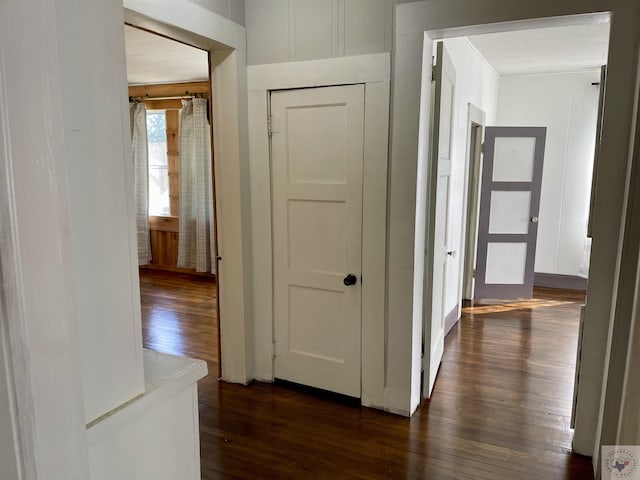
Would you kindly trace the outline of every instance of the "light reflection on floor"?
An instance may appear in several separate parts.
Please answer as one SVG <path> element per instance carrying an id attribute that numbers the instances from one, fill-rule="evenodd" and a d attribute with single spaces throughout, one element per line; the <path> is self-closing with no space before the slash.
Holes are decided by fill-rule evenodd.
<path id="1" fill-rule="evenodd" d="M 567 301 L 540 299 L 532 299 L 528 300 L 503 304 L 489 305 L 480 305 L 463 307 L 461 312 L 475 315 L 484 314 L 488 314 L 506 312 L 517 310 L 542 308 L 547 307 L 554 307 L 573 304 L 575 302 Z"/>
<path id="2" fill-rule="evenodd" d="M 146 317 L 145 328 L 151 332 L 150 338 L 148 338 L 148 348 L 166 353 L 177 355 L 186 355 L 183 347 L 186 343 L 182 333 L 182 327 L 181 322 L 176 312 L 160 307 L 153 306 L 148 312 L 148 316 Z"/>

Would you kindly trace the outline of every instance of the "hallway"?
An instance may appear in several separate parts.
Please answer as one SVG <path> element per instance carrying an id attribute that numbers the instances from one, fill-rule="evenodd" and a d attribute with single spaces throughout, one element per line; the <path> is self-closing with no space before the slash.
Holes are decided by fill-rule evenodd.
<path id="1" fill-rule="evenodd" d="M 219 383 L 211 373 L 199 383 L 202 479 L 309 478 L 376 478 L 477 479 L 496 480 L 561 479 L 592 480 L 590 460 L 570 454 L 572 433 L 569 427 L 579 313 L 583 295 L 537 288 L 534 300 L 497 305 L 486 303 L 463 309 L 462 321 L 447 336 L 444 356 L 431 402 L 426 402 L 411 419 L 360 407 L 352 402 L 286 385 L 255 383 L 248 387 Z M 213 283 L 185 276 L 176 279 L 171 275 L 143 270 L 141 274 L 144 346 L 169 353 L 187 355 L 208 360 L 210 372 L 217 366 L 217 332 Z"/>

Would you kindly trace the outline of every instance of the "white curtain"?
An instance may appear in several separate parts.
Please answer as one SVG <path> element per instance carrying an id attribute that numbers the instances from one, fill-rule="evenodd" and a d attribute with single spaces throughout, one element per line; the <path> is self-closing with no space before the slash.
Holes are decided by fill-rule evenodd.
<path id="1" fill-rule="evenodd" d="M 180 199 L 178 267 L 191 268 L 199 272 L 208 272 L 215 273 L 215 257 L 213 235 L 213 201 L 210 127 L 207 117 L 207 100 L 196 98 L 188 101 L 184 101 L 180 116 Z"/>
<path id="2" fill-rule="evenodd" d="M 147 265 L 151 260 L 148 209 L 148 151 L 146 117 L 146 106 L 142 103 L 131 103 L 130 108 L 132 139 L 132 145 L 134 165 L 134 173 L 135 183 L 134 188 L 136 212 L 137 243 L 138 253 L 138 261 L 139 265 Z"/>

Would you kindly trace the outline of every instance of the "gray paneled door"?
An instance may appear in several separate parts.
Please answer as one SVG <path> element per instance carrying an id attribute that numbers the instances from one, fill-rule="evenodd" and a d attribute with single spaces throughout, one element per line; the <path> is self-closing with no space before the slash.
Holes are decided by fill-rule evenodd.
<path id="1" fill-rule="evenodd" d="M 502 299 L 531 298 L 533 293 L 534 267 L 546 131 L 546 127 L 486 127 L 478 233 L 478 244 L 475 283 L 475 298 L 491 298 Z"/>

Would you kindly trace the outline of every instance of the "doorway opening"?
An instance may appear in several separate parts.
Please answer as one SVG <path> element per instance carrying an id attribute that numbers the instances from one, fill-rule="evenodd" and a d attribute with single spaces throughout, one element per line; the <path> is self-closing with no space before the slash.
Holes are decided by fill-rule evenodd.
<path id="1" fill-rule="evenodd" d="M 453 113 L 447 119 L 437 115 L 432 118 L 433 139 L 430 172 L 433 194 L 427 212 L 448 211 L 444 238 L 448 239 L 444 287 L 438 285 L 435 268 L 426 268 L 425 315 L 425 376 L 441 364 L 445 375 L 450 375 L 453 367 L 447 364 L 447 349 L 458 350 L 461 338 L 471 338 L 507 358 L 510 349 L 517 348 L 525 358 L 544 357 L 539 351 L 542 339 L 535 330 L 545 323 L 544 312 L 552 316 L 552 324 L 569 337 L 571 370 L 548 354 L 548 368 L 564 372 L 562 382 L 572 384 L 576 367 L 580 368 L 580 336 L 589 262 L 591 192 L 598 125 L 602 116 L 599 106 L 601 66 L 607 64 L 609 23 L 599 22 L 520 30 L 474 36 L 449 38 L 435 43 L 427 36 L 424 55 L 448 56 L 456 72 L 454 81 L 440 80 L 437 60 L 434 71 L 435 82 L 453 86 L 453 94 L 434 98 L 433 112 L 441 112 L 439 105 L 450 104 L 453 95 Z M 573 389 L 548 389 L 549 402 L 562 402 L 561 419 L 570 430 L 576 395 Z M 439 202 L 435 171 L 440 177 L 443 145 L 450 151 L 451 177 L 447 203 Z M 546 147 L 541 175 L 539 212 L 531 186 L 535 178 L 539 143 Z M 518 324 L 519 345 L 501 344 L 496 325 L 501 322 L 506 329 Z M 504 366 L 526 383 L 532 372 L 527 363 L 518 373 L 515 365 Z M 432 342 L 440 328 L 452 331 L 441 349 Z M 429 381 L 423 380 L 423 395 L 430 398 L 435 376 L 431 372 Z M 496 285 L 489 295 L 477 292 L 478 281 Z M 531 278 L 530 293 L 515 293 L 514 285 L 526 284 L 527 275 Z M 437 237 L 438 221 L 427 226 L 428 243 Z M 544 129 L 547 135 L 532 141 L 534 129 Z M 460 360 L 465 364 L 474 362 L 472 349 Z M 524 239 L 533 230 L 538 234 L 533 243 Z M 522 236 L 515 247 L 508 235 Z M 427 251 L 435 251 L 433 242 L 427 244 Z M 457 329 L 453 326 L 458 318 L 463 320 Z M 453 322 L 447 320 L 450 311 L 454 316 Z M 436 301 L 445 304 L 436 310 Z M 485 251 L 480 256 L 483 240 Z M 490 342 L 484 335 L 494 336 Z"/>
<path id="2" fill-rule="evenodd" d="M 130 25 L 125 25 L 125 42 L 134 157 L 137 232 L 144 347 L 162 352 L 199 358 L 207 361 L 210 375 L 220 377 L 220 348 L 217 267 L 217 246 L 212 145 L 210 68 L 208 52 Z"/>
<path id="3" fill-rule="evenodd" d="M 481 35 L 467 37 L 470 43 L 499 74 L 497 106 L 493 113 L 495 126 L 547 127 L 547 135 L 539 214 L 519 215 L 537 223 L 538 232 L 535 251 L 535 266 L 528 274 L 533 276 L 533 285 L 541 287 L 586 291 L 590 251 L 590 222 L 594 191 L 591 187 L 597 171 L 594 167 L 598 152 L 596 147 L 602 110 L 604 86 L 604 71 L 607 58 L 609 28 L 607 23 L 559 27 Z M 468 190 L 464 270 L 462 277 L 463 300 L 470 301 L 478 297 L 474 291 L 477 269 L 473 243 L 477 236 L 478 219 L 473 209 L 480 196 L 482 180 L 473 178 L 476 164 L 470 147 L 469 181 Z M 491 213 L 489 204 L 485 208 L 492 223 L 505 217 L 504 208 Z M 473 131 L 469 128 L 469 145 L 473 147 Z M 516 213 L 508 222 L 515 223 Z"/>

